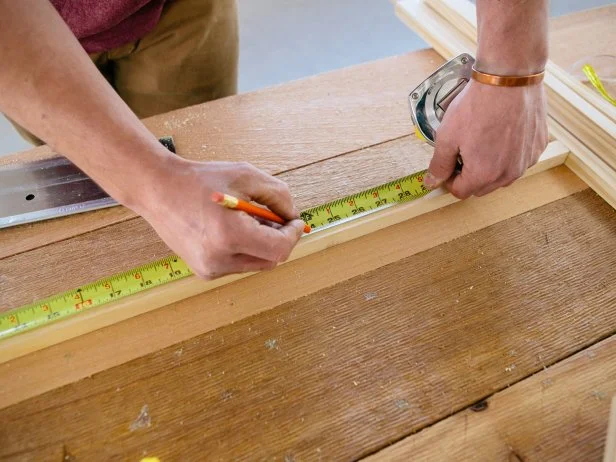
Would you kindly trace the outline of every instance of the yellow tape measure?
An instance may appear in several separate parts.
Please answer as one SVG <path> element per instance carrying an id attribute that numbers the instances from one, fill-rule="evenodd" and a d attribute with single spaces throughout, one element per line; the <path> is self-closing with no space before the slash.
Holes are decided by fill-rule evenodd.
<path id="1" fill-rule="evenodd" d="M 0 317 L 0 340 L 16 335 L 106 304 L 137 293 L 192 275 L 192 272 L 181 258 L 172 256 L 95 282 L 61 294 L 3 313 Z M 301 213 L 302 219 L 316 231 L 330 227 L 403 202 L 407 202 L 427 195 L 429 191 L 423 184 L 425 170 L 388 183 L 307 210 Z"/>
<path id="2" fill-rule="evenodd" d="M 95 282 L 7 312 L 0 316 L 0 340 L 50 323 L 137 293 L 191 275 L 191 271 L 181 258 L 173 256 Z"/>
<path id="3" fill-rule="evenodd" d="M 322 229 L 341 221 L 346 221 L 402 202 L 406 202 L 426 195 L 429 191 L 423 184 L 423 180 L 426 170 L 406 177 L 342 198 L 305 211 L 300 214 L 301 218 L 315 230 Z"/>

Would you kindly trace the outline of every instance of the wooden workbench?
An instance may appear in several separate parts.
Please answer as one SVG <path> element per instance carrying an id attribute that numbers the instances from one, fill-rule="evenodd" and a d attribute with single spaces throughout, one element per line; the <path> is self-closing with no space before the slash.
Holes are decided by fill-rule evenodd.
<path id="1" fill-rule="evenodd" d="M 616 213 L 564 166 L 522 180 L 485 198 L 464 201 L 259 274 L 0 365 L 0 459 L 31 460 L 135 460 L 148 455 L 170 460 L 349 460 L 370 456 L 376 459 L 597 460 L 602 452 L 610 400 L 616 388 Z M 288 181 L 301 209 L 404 175 L 427 165 L 431 151 L 412 136 L 405 95 L 443 60 L 432 51 L 420 51 L 152 118 L 146 123 L 158 135 L 173 134 L 180 155 L 198 159 L 248 160 Z M 170 253 L 144 221 L 121 207 L 0 232 L 0 309 L 9 309 L 164 256 Z M 616 7 L 558 20 L 554 25 L 553 60 L 567 63 L 598 50 L 584 43 L 569 47 L 589 22 L 613 35 Z M 53 155 L 44 147 L 1 162 L 38 158 Z M 613 53 L 613 39 L 600 46 Z M 242 312 L 259 314 L 242 319 Z"/>

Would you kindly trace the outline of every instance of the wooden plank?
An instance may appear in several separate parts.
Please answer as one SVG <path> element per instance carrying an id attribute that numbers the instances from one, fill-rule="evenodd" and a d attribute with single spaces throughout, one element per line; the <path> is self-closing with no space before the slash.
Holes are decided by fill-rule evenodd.
<path id="1" fill-rule="evenodd" d="M 9 257 L 57 242 L 107 226 L 130 220 L 136 216 L 134 212 L 124 207 L 119 206 L 86 213 L 30 224 L 19 226 L 10 230 L 0 229 L 0 260 Z"/>
<path id="2" fill-rule="evenodd" d="M 564 163 L 594 190 L 608 203 L 616 209 L 616 171 L 611 168 L 570 133 L 554 120 L 549 120 L 550 131 L 564 144 L 569 148 L 571 152 Z"/>
<path id="3" fill-rule="evenodd" d="M 473 198 L 404 222 L 290 263 L 274 271 L 259 274 L 108 327 L 0 365 L 0 409 L 7 406 L 161 349 L 301 297 L 449 241 L 552 202 L 587 188 L 585 184 L 566 168 L 562 166 L 518 181 L 510 187 L 481 198 Z"/>
<path id="4" fill-rule="evenodd" d="M 364 456 L 543 368 L 613 332 L 616 321 L 616 286 L 615 211 L 589 190 L 365 274 L 256 316 L 176 345 L 9 408 L 0 412 L 0 457 L 41 459 L 64 446 L 77 460 L 114 459 L 137 460 L 144 455 L 155 455 L 163 460 L 217 458 L 349 460 Z M 139 428 L 132 424 L 147 403 L 152 425 Z M 192 301 L 202 308 L 202 317 L 215 308 Z"/>
<path id="5" fill-rule="evenodd" d="M 406 95 L 444 61 L 432 50 L 423 50 L 327 73 L 256 92 L 231 97 L 149 118 L 143 121 L 156 136 L 174 135 L 179 155 L 196 160 L 248 161 L 272 174 L 280 173 L 312 163 L 405 136 L 413 133 Z M 0 258 L 22 252 L 125 220 L 132 212 L 97 212 L 14 228 L 0 231 Z M 30 161 L 55 155 L 45 146 L 25 152 L 0 158 L 0 165 Z"/>
<path id="6" fill-rule="evenodd" d="M 135 220 L 126 224 L 142 223 L 143 229 L 132 229 L 120 224 L 36 250 L 0 261 L 0 268 L 4 275 L 3 303 L 11 307 L 11 297 L 21 294 L 36 299 L 36 289 L 42 287 L 54 287 L 73 282 L 71 277 L 86 278 L 89 271 L 97 271 L 104 275 L 117 273 L 103 266 L 123 264 L 137 266 L 136 260 L 144 254 L 151 256 L 153 251 L 169 252 L 143 220 Z M 124 320 L 238 280 L 249 275 L 241 274 L 206 282 L 190 277 L 93 309 L 71 318 L 4 340 L 0 352 L 0 363 Z M 458 200 L 441 188 L 418 200 L 386 209 L 360 219 L 305 236 L 294 250 L 289 260 L 292 261 L 437 209 Z M 377 171 L 381 168 L 394 176 L 400 173 L 397 169 L 393 170 L 400 154 L 395 151 L 400 145 L 394 141 L 393 158 L 389 163 L 385 155 L 377 155 L 379 167 L 374 166 L 374 150 L 384 148 L 388 143 L 364 151 L 340 164 L 342 171 L 337 173 L 341 180 L 360 175 L 363 182 L 371 180 L 370 175 L 364 175 L 356 168 L 367 158 L 372 170 Z M 299 174 L 306 191 L 299 196 L 315 198 L 319 194 L 335 194 L 338 188 L 330 188 L 332 175 L 314 175 L 317 168 L 327 172 L 336 167 L 335 160 L 308 167 L 308 175 Z M 563 163 L 569 151 L 560 142 L 553 142 L 533 168 L 528 170 L 526 175 L 531 175 Z M 423 155 L 409 154 L 406 168 L 412 172 L 427 167 L 431 154 L 425 150 Z M 80 268 L 74 275 L 63 266 L 63 280 L 59 282 L 56 273 L 48 271 L 49 266 L 58 261 L 71 261 L 69 268 Z M 39 272 L 31 269 L 31 261 L 39 261 Z M 350 182 L 340 183 L 341 190 L 348 190 Z M 420 144 L 414 137 L 408 137 L 416 146 Z M 91 282 L 97 279 L 93 277 L 84 281 Z M 67 287 L 77 288 L 81 283 Z M 144 263 L 155 260 L 149 257 Z M 123 246 L 124 241 L 132 247 Z M 118 255 L 126 256 L 122 261 Z M 131 236 L 141 236 L 137 240 Z"/>
<path id="7" fill-rule="evenodd" d="M 512 460 L 516 461 L 575 460 L 600 460 L 606 440 L 606 431 L 609 409 L 609 397 L 616 394 L 616 335 L 590 347 L 563 361 L 559 362 L 508 388 L 491 396 L 486 400 L 487 408 L 479 412 L 470 409 L 466 409 L 365 459 L 366 462 L 387 461 L 420 461 L 437 460 L 460 461 L 475 460 L 479 461 Z"/>
<path id="8" fill-rule="evenodd" d="M 607 5 L 601 7 L 584 10 L 557 17 L 550 18 L 549 25 L 550 32 L 549 53 L 550 59 L 563 69 L 569 70 L 573 64 L 586 57 L 613 54 L 614 34 L 613 24 L 616 19 L 616 5 Z M 439 14 L 451 22 L 456 20 L 458 29 L 463 32 L 466 37 L 471 38 L 475 37 L 476 25 L 475 17 L 476 13 L 474 5 L 468 1 L 448 0 L 438 0 L 431 3 Z M 460 21 L 460 17 L 464 17 L 464 21 Z"/>
<path id="9" fill-rule="evenodd" d="M 603 162 L 612 170 L 616 170 L 616 118 L 611 119 L 605 116 L 596 108 L 570 87 L 577 87 L 582 84 L 576 81 L 560 68 L 553 66 L 550 74 L 546 74 L 546 87 L 548 95 L 548 107 L 554 119 L 581 142 L 599 160 Z M 616 117 L 616 108 L 611 106 L 612 115 Z M 616 185 L 611 185 L 615 195 L 616 193 Z"/>
<path id="10" fill-rule="evenodd" d="M 408 93 L 443 61 L 433 50 L 421 50 L 407 54 L 334 71 L 262 90 L 221 99 L 145 119 L 144 123 L 156 136 L 173 135 L 178 151 L 184 157 L 197 160 L 251 161 L 258 167 L 271 173 L 283 171 L 404 136 L 412 132 L 406 97 Z M 0 165 L 55 156 L 46 146 L 12 156 L 2 157 Z"/>
<path id="11" fill-rule="evenodd" d="M 612 398 L 612 402 L 606 437 L 605 452 L 603 462 L 616 462 L 616 393 L 614 393 L 614 397 Z"/>

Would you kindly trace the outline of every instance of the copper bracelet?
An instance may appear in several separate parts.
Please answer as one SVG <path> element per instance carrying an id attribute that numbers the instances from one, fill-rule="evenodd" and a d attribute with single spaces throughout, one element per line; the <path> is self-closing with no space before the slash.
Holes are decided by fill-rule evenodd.
<path id="1" fill-rule="evenodd" d="M 484 73 L 477 70 L 473 66 L 472 71 L 472 78 L 476 81 L 486 84 L 495 86 L 512 87 L 528 86 L 538 84 L 544 79 L 545 71 L 534 74 L 522 76 L 503 76 Z"/>

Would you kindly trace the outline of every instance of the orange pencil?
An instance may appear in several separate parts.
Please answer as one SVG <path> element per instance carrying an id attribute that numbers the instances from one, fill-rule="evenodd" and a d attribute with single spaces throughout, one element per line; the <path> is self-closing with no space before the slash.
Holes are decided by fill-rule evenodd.
<path id="1" fill-rule="evenodd" d="M 212 201 L 230 209 L 234 209 L 246 212 L 251 215 L 284 225 L 286 221 L 278 215 L 267 209 L 257 206 L 245 201 L 229 195 L 218 192 L 214 192 L 211 197 Z M 304 225 L 304 233 L 310 233 L 311 227 L 307 224 Z"/>

